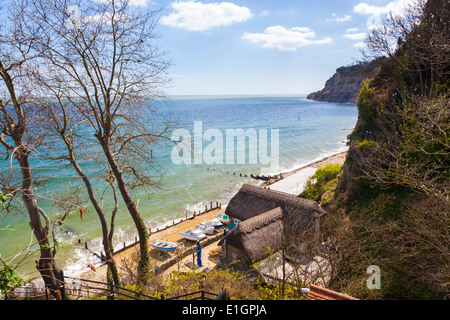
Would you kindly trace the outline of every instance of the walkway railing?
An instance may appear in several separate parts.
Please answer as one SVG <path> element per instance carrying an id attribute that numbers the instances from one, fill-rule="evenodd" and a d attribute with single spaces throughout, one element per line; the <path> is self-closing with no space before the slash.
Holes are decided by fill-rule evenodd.
<path id="1" fill-rule="evenodd" d="M 204 209 L 199 209 L 198 212 L 194 210 L 193 215 L 189 216 L 187 210 L 185 213 L 185 217 L 173 220 L 172 222 L 162 227 L 154 228 L 156 229 L 149 228 L 149 236 L 165 230 L 169 228 L 179 224 L 185 221 L 193 219 L 198 216 L 200 216 L 211 211 L 221 209 L 222 207 L 222 203 L 218 201 L 211 201 L 204 205 Z M 77 239 L 77 244 L 97 257 L 100 261 L 100 265 L 106 264 L 106 258 L 103 252 L 97 253 L 90 249 L 87 241 L 84 241 L 84 245 L 81 239 Z M 138 237 L 135 237 L 133 242 L 129 243 L 130 244 L 123 243 L 123 246 L 115 248 L 113 255 L 117 255 L 119 253 L 139 245 L 139 241 Z M 69 236 L 75 239 L 67 230 L 62 230 Z"/>
<path id="2" fill-rule="evenodd" d="M 118 300 L 208 300 L 228 300 L 226 289 L 218 294 L 202 290 L 171 297 L 166 297 L 163 293 L 158 297 L 151 296 L 143 293 L 117 286 L 112 283 L 105 283 L 96 281 L 77 278 L 66 276 L 61 271 L 60 289 L 57 295 L 59 300 L 84 300 L 95 299 Z M 13 299 L 14 300 L 56 300 L 47 288 L 25 287 L 21 287 L 4 297 L 5 300 Z"/>
<path id="3" fill-rule="evenodd" d="M 119 287 L 111 283 L 106 283 L 90 280 L 76 278 L 64 276 L 62 272 L 61 276 L 62 288 L 61 296 L 62 300 L 79 299 L 104 298 L 108 300 L 226 300 L 227 298 L 226 290 L 225 290 L 218 294 L 209 292 L 203 290 L 172 297 L 165 297 L 163 293 L 159 297 L 155 297 L 121 287 Z"/>

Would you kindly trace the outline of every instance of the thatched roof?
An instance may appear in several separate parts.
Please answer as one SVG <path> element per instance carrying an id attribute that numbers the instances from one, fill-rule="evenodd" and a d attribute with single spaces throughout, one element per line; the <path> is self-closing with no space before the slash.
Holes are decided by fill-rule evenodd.
<path id="1" fill-rule="evenodd" d="M 277 191 L 266 189 L 256 186 L 244 184 L 236 195 L 232 198 L 227 206 L 225 213 L 231 217 L 244 221 L 253 217 L 274 209 L 280 207 L 289 212 L 301 212 L 303 217 L 318 217 L 324 214 L 325 212 L 316 202 L 285 193 Z"/>
<path id="2" fill-rule="evenodd" d="M 226 237 L 219 242 L 219 245 L 222 245 L 224 241 L 229 245 L 242 250 L 251 261 L 256 261 L 264 258 L 268 247 L 273 250 L 277 250 L 282 246 L 283 228 L 282 220 L 283 218 L 283 210 L 279 207 L 239 223 Z"/>

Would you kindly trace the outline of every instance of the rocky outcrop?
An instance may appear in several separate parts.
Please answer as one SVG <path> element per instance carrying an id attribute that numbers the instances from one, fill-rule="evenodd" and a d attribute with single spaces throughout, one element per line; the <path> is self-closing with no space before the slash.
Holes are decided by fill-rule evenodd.
<path id="1" fill-rule="evenodd" d="M 359 93 L 359 92 L 363 85 L 363 81 L 367 78 L 373 77 L 378 71 L 381 64 L 381 59 L 375 60 L 369 63 L 361 63 L 354 65 L 345 67 L 341 67 L 337 69 L 335 74 L 326 82 L 324 89 L 307 95 L 307 99 L 318 101 L 334 102 L 341 103 L 356 103 Z"/>

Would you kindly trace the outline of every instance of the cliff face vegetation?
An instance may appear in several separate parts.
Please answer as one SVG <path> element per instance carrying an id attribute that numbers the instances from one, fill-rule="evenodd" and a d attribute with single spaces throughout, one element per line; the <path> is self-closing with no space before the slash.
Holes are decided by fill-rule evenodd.
<path id="1" fill-rule="evenodd" d="M 330 216 L 325 227 L 338 255 L 334 276 L 329 286 L 361 298 L 406 299 L 450 299 L 450 221 L 449 217 L 450 209 L 449 189 L 450 185 L 450 110 L 449 106 L 450 64 L 450 5 L 448 0 L 430 0 L 424 4 L 419 2 L 400 16 L 391 16 L 380 29 L 373 30 L 366 40 L 371 54 L 387 56 L 375 77 L 365 81 L 357 99 L 359 114 L 358 122 L 350 138 L 349 151 L 335 191 L 333 204 L 328 209 Z M 366 282 L 367 278 L 366 269 L 372 265 L 379 266 L 381 275 L 380 289 L 369 289 Z"/>
<path id="2" fill-rule="evenodd" d="M 367 78 L 373 77 L 378 72 L 381 62 L 385 58 L 381 58 L 368 62 L 361 62 L 351 66 L 341 67 L 337 69 L 335 74 L 327 81 L 326 81 L 324 89 L 307 95 L 307 99 L 318 101 L 334 102 L 341 103 L 356 103 L 358 98 L 359 92 L 363 85 L 363 81 Z"/>

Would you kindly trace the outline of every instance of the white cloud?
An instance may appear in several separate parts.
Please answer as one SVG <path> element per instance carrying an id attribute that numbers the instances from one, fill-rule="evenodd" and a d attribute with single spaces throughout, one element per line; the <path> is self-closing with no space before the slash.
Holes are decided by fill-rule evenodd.
<path id="1" fill-rule="evenodd" d="M 353 11 L 356 13 L 370 16 L 367 21 L 367 25 L 369 29 L 375 28 L 381 24 L 382 20 L 386 16 L 391 13 L 395 15 L 401 14 L 404 9 L 413 4 L 417 0 L 394 0 L 383 6 L 372 5 L 364 2 L 362 2 L 354 6 Z"/>
<path id="2" fill-rule="evenodd" d="M 348 28 L 346 31 L 346 33 L 354 32 L 358 32 L 359 30 L 359 28 L 357 27 L 353 28 Z"/>
<path id="3" fill-rule="evenodd" d="M 358 26 L 353 28 L 348 28 L 343 36 L 348 39 L 355 40 L 362 40 L 366 38 L 367 34 L 364 32 L 358 32 L 359 30 Z M 354 47 L 360 48 L 364 46 L 366 46 L 365 45 L 363 41 L 359 41 L 359 42 L 353 44 Z"/>
<path id="4" fill-rule="evenodd" d="M 82 21 L 86 23 L 97 23 L 106 24 L 110 23 L 113 18 L 114 18 L 114 21 L 126 23 L 131 17 L 129 15 L 119 14 L 114 15 L 114 17 L 112 15 L 110 12 L 100 14 L 91 16 L 87 16 L 80 21 Z"/>
<path id="5" fill-rule="evenodd" d="M 361 14 L 370 15 L 386 15 L 390 13 L 398 14 L 409 5 L 414 3 L 415 0 L 395 0 L 388 3 L 387 5 L 383 6 L 371 5 L 363 2 L 358 4 L 354 7 L 354 12 Z"/>
<path id="6" fill-rule="evenodd" d="M 300 47 L 308 45 L 321 44 L 328 44 L 333 42 L 332 38 L 328 37 L 318 40 L 315 39 L 316 36 L 314 31 L 309 28 L 301 27 L 286 28 L 281 26 L 272 26 L 265 29 L 264 33 L 244 33 L 242 38 L 250 41 L 253 43 L 262 43 L 264 48 L 276 48 L 283 51 L 296 51 Z"/>
<path id="7" fill-rule="evenodd" d="M 177 2 L 179 1 L 171 3 L 170 5 L 175 12 L 161 18 L 160 21 L 163 25 L 174 27 L 183 28 L 193 31 L 201 31 L 210 29 L 215 27 L 226 26 L 236 23 L 248 20 L 252 15 L 251 11 L 247 7 L 239 6 L 229 2 L 213 3 L 205 4 L 195 1 L 189 1 Z"/>
<path id="8" fill-rule="evenodd" d="M 152 1 L 148 0 L 122 0 L 120 1 L 125 1 L 129 3 L 130 5 L 135 6 L 139 6 L 143 7 L 150 3 L 151 4 L 156 4 Z M 97 0 L 98 2 L 103 3 L 110 3 L 113 1 L 111 0 Z M 115 2 L 121 2 L 119 1 L 121 0 L 117 1 Z"/>
<path id="9" fill-rule="evenodd" d="M 326 21 L 341 22 L 347 22 L 351 20 L 352 18 L 352 16 L 350 15 L 346 15 L 343 17 L 336 17 L 338 16 L 334 13 L 331 15 L 335 18 L 327 18 Z"/>
<path id="10" fill-rule="evenodd" d="M 147 0 L 128 0 L 130 4 L 130 5 L 139 6 L 143 6 L 141 7 L 147 6 L 147 5 L 150 1 L 150 4 L 155 4 L 151 1 Z"/>
<path id="11" fill-rule="evenodd" d="M 345 16 L 341 18 L 337 17 L 336 20 L 338 22 L 346 22 L 351 20 L 352 18 L 352 16 L 350 15 L 345 15 Z"/>
<path id="12" fill-rule="evenodd" d="M 350 33 L 344 34 L 344 37 L 349 39 L 356 40 L 361 40 L 365 38 L 366 37 L 366 33 L 362 32 L 363 33 Z"/>

